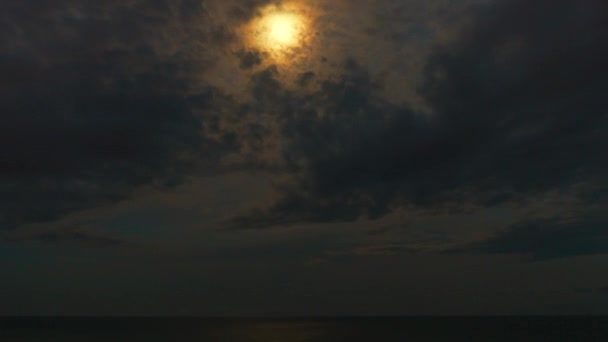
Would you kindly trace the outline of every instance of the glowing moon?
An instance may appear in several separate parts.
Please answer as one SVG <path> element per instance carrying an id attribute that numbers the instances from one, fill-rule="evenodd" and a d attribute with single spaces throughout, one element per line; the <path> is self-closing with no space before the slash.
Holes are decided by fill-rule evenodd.
<path id="1" fill-rule="evenodd" d="M 305 46 L 307 42 L 310 29 L 310 19 L 307 15 L 306 7 L 299 3 L 285 3 L 280 5 L 269 5 L 260 9 L 259 13 L 248 25 L 248 35 L 250 38 L 249 42 L 256 47 L 273 55 L 282 54 L 289 54 L 293 53 L 295 49 Z"/>
<path id="2" fill-rule="evenodd" d="M 269 15 L 266 21 L 268 38 L 275 43 L 287 47 L 297 45 L 298 41 L 298 36 L 301 30 L 300 28 L 302 24 L 298 17 L 293 14 L 277 13 Z"/>
<path id="3" fill-rule="evenodd" d="M 262 17 L 259 26 L 261 44 L 267 49 L 274 50 L 281 50 L 296 47 L 301 44 L 302 36 L 305 28 L 303 19 L 295 13 L 283 12 L 275 12 L 273 13 L 269 13 Z"/>
<path id="4" fill-rule="evenodd" d="M 318 16 L 317 11 L 301 0 L 287 0 L 283 2 L 277 1 L 258 9 L 255 16 L 248 22 L 239 27 L 243 40 L 246 49 L 259 52 L 264 59 L 265 64 L 279 66 L 285 70 L 304 63 L 311 59 L 315 34 L 315 21 Z M 239 51 L 241 46 L 235 46 L 235 51 Z"/>

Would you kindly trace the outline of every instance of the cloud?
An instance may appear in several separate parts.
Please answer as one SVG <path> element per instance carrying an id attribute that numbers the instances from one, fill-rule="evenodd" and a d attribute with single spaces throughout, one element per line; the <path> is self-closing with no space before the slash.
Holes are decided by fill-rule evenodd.
<path id="1" fill-rule="evenodd" d="M 608 164 L 601 151 L 606 147 L 606 140 L 601 132 L 606 128 L 606 99 L 600 95 L 606 88 L 601 79 L 606 78 L 606 36 L 608 28 L 602 2 L 592 1 L 573 3 L 565 1 L 542 1 L 533 5 L 522 1 L 504 1 L 478 19 L 477 28 L 464 37 L 460 45 L 436 53 L 428 65 L 429 78 L 424 91 L 439 114 L 443 125 L 449 130 L 449 139 L 458 145 L 459 153 L 476 163 L 468 166 L 471 178 L 486 181 L 491 186 L 507 186 L 510 190 L 520 192 L 541 191 L 579 181 L 602 177 Z"/>
<path id="2" fill-rule="evenodd" d="M 604 254 L 608 253 L 608 218 L 583 218 L 573 222 L 566 222 L 556 219 L 531 221 L 513 226 L 507 230 L 485 240 L 474 243 L 466 247 L 449 251 L 451 253 L 477 253 L 500 254 L 519 254 L 528 256 L 535 260 L 541 260 L 586 255 Z"/>
<path id="3" fill-rule="evenodd" d="M 418 113 L 406 106 L 396 106 L 382 99 L 382 82 L 376 82 L 365 68 L 351 59 L 342 65 L 342 76 L 318 81 L 320 89 L 312 93 L 295 93 L 281 88 L 276 74 L 268 73 L 252 81 L 255 98 L 278 104 L 284 139 L 283 155 L 294 175 L 293 182 L 281 185 L 283 196 L 269 208 L 235 220 L 235 226 L 258 227 L 304 222 L 352 221 L 362 217 L 379 218 L 400 207 L 412 206 L 435 210 L 447 204 L 473 205 L 491 207 L 523 199 L 550 191 L 570 191 L 571 186 L 581 183 L 600 189 L 605 186 L 608 163 L 605 152 L 608 142 L 604 133 L 608 126 L 605 80 L 608 76 L 608 13 L 604 2 L 593 0 L 580 2 L 552 1 L 530 2 L 515 0 L 487 4 L 479 8 L 472 25 L 457 41 L 436 49 L 427 62 L 425 83 L 419 89 L 433 110 L 432 114 Z M 592 198 L 602 198 L 601 193 L 591 189 Z"/>
<path id="4" fill-rule="evenodd" d="M 256 50 L 248 51 L 244 51 L 242 50 L 237 53 L 237 55 L 240 60 L 240 67 L 243 69 L 250 69 L 261 64 L 263 59 L 262 53 Z"/>
<path id="5" fill-rule="evenodd" d="M 291 78 L 259 51 L 226 48 L 239 40 L 233 28 L 257 15 L 257 9 L 270 1 L 110 1 L 99 4 L 82 4 L 76 1 L 43 2 L 37 7 L 29 1 L 0 5 L 4 14 L 0 71 L 6 76 L 0 84 L 0 144 L 11 147 L 0 151 L 0 158 L 6 166 L 0 172 L 0 227 L 9 230 L 26 223 L 55 220 L 71 212 L 120 201 L 141 185 L 173 186 L 193 172 L 208 172 L 230 163 L 234 167 L 270 170 L 280 179 L 278 199 L 268 207 L 235 219 L 233 223 L 242 227 L 314 222 L 352 221 L 362 217 L 377 219 L 399 208 L 413 206 L 436 211 L 446 204 L 496 206 L 546 191 L 564 189 L 581 182 L 590 183 L 585 200 L 601 201 L 607 168 L 605 96 L 607 27 L 605 4 L 597 0 L 575 2 L 543 0 L 534 4 L 518 0 L 495 2 L 481 6 L 470 29 L 451 44 L 437 48 L 427 62 L 425 81 L 419 89 L 434 113 L 420 113 L 406 105 L 397 105 L 387 100 L 384 79 L 351 57 L 331 70 L 300 70 Z M 252 100 L 223 93 L 206 74 L 223 70 L 227 85 L 246 78 Z M 408 25 L 416 39 L 426 36 Z M 390 44 L 406 39 L 391 34 Z M 331 68 L 338 54 L 324 68 Z M 230 54 L 230 63 L 221 59 Z"/>
<path id="6" fill-rule="evenodd" d="M 106 248 L 125 246 L 132 243 L 120 238 L 112 236 L 84 227 L 70 227 L 58 229 L 57 228 L 41 230 L 9 235 L 4 236 L 2 240 L 8 242 L 17 242 L 21 243 L 26 242 L 34 242 L 59 245 L 60 244 L 73 244 L 85 247 Z"/>
<path id="7" fill-rule="evenodd" d="M 5 75 L 0 83 L 0 161 L 0 229 L 11 230 L 23 224 L 55 220 L 71 212 L 115 202 L 127 198 L 134 189 L 142 185 L 173 186 L 202 165 L 214 165 L 219 155 L 234 148 L 228 137 L 212 125 L 217 116 L 211 94 L 219 92 L 210 86 L 193 88 L 194 76 L 202 73 L 214 63 L 206 57 L 205 49 L 219 48 L 206 41 L 205 36 L 195 39 L 196 32 L 187 32 L 195 26 L 172 11 L 176 1 L 130 2 L 107 1 L 102 4 L 81 4 L 68 0 L 57 2 L 43 2 L 42 9 L 28 1 L 0 5 L 3 15 L 2 50 L 0 57 L 0 72 Z M 203 8 L 193 2 L 178 2 L 189 16 L 202 15 Z M 189 41 L 187 48 L 174 48 L 183 40 Z M 167 40 L 164 33 L 179 32 Z"/>
<path id="8" fill-rule="evenodd" d="M 273 0 L 250 0 L 246 1 L 232 1 L 230 8 L 230 13 L 233 18 L 237 19 L 241 22 L 245 22 L 248 21 L 259 13 L 258 10 L 265 5 L 273 2 Z"/>

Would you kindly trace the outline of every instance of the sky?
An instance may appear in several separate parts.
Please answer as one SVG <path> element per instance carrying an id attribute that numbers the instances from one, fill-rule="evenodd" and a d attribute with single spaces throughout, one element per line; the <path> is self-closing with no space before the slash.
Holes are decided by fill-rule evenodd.
<path id="1" fill-rule="evenodd" d="M 412 315 L 533 315 L 608 314 L 608 17 L 608 3 L 602 0 L 284 0 L 24 0 L 0 2 L 0 315 L 192 315 L 225 316 Z"/>

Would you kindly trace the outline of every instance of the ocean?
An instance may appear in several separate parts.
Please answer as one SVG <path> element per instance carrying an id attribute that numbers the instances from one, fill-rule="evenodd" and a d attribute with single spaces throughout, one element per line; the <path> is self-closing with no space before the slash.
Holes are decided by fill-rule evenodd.
<path id="1" fill-rule="evenodd" d="M 277 319 L 213 318 L 22 318 L 0 318 L 0 341 L 14 342 L 25 341 L 164 341 L 289 342 L 329 341 L 368 342 L 397 341 L 401 342 L 444 341 L 511 341 L 515 342 L 530 341 L 567 341 L 571 342 L 586 341 L 608 341 L 608 317 L 465 317 L 343 318 L 299 318 Z"/>

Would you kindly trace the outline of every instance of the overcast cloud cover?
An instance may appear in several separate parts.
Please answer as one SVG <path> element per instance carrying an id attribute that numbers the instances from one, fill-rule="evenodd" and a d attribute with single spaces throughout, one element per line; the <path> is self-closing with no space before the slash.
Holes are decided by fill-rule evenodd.
<path id="1" fill-rule="evenodd" d="M 303 45 L 286 58 L 252 45 L 243 28 L 273 1 L 143 0 L 89 2 L 74 0 L 20 0 L 0 3 L 0 235 L 4 285 L 9 303 L 0 313 L 114 312 L 93 299 L 81 305 L 62 290 L 58 296 L 71 303 L 63 312 L 52 302 L 17 304 L 28 292 L 44 299 L 48 292 L 18 285 L 47 277 L 48 268 L 31 260 L 68 260 L 83 257 L 104 270 L 103 276 L 85 271 L 73 284 L 87 294 L 101 293 L 90 279 L 107 279 L 139 269 L 127 285 L 109 285 L 115 303 L 139 285 L 167 281 L 163 289 L 143 290 L 144 296 L 164 297 L 157 304 L 141 302 L 117 309 L 129 312 L 177 312 L 170 299 L 176 285 L 185 295 L 175 303 L 228 297 L 245 290 L 234 283 L 258 283 L 260 293 L 241 294 L 223 309 L 219 301 L 206 307 L 184 307 L 182 312 L 235 314 L 344 312 L 381 313 L 531 313 L 605 312 L 605 292 L 577 292 L 577 288 L 606 288 L 607 276 L 577 277 L 567 271 L 579 268 L 596 275 L 608 249 L 608 134 L 608 4 L 603 0 L 353 1 L 304 1 L 313 28 Z M 387 290 L 402 304 L 432 288 L 446 301 L 425 309 L 425 301 L 415 301 L 405 310 L 380 295 Z M 530 304 L 545 276 L 554 276 L 559 268 L 566 270 L 561 283 L 545 293 L 549 306 Z M 316 299 L 336 296 L 326 285 L 332 269 L 340 269 L 335 286 L 349 291 L 318 307 L 304 305 L 306 290 Z M 520 272 L 530 275 L 529 283 L 515 281 L 507 301 L 500 281 Z M 482 282 L 491 283 L 483 303 L 467 305 Z M 277 286 L 283 289 L 279 299 L 256 311 L 256 298 L 270 298 Z M 355 286 L 358 264 L 362 273 L 383 270 L 370 282 Z M 89 270 L 87 263 L 56 263 L 65 273 Z M 447 270 L 473 267 L 488 271 L 453 277 Z M 367 286 L 371 287 L 368 302 L 354 305 Z M 410 272 L 417 280 L 409 284 L 400 272 Z M 195 286 L 203 286 L 206 295 L 196 294 Z M 133 261 L 113 269 L 125 257 Z M 264 263 L 254 272 L 250 263 Z M 504 275 L 491 270 L 502 267 Z"/>

